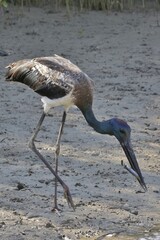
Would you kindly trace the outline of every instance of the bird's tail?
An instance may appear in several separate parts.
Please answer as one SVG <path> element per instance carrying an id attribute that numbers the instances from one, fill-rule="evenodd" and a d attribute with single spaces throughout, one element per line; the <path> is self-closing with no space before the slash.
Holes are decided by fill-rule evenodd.
<path id="1" fill-rule="evenodd" d="M 36 90 L 37 86 L 37 74 L 35 70 L 34 72 L 34 66 L 32 61 L 28 59 L 24 60 L 22 60 L 12 63 L 5 68 L 7 68 L 6 77 L 6 81 L 13 81 L 20 82 L 28 86 L 34 90 Z"/>

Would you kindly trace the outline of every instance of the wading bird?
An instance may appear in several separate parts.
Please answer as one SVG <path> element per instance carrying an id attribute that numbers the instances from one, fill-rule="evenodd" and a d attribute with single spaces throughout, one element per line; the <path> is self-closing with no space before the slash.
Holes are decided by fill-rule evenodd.
<path id="1" fill-rule="evenodd" d="M 110 119 L 102 122 L 97 120 L 92 110 L 93 92 L 93 85 L 92 81 L 87 74 L 80 70 L 81 69 L 68 60 L 58 55 L 52 55 L 54 56 L 22 60 L 15 62 L 7 66 L 8 70 L 6 74 L 6 80 L 20 82 L 28 86 L 42 96 L 41 100 L 43 104 L 43 112 L 32 137 L 29 143 L 29 147 L 33 150 L 49 169 L 55 177 L 55 186 L 54 209 L 58 211 L 57 196 L 57 181 L 61 184 L 64 190 L 64 194 L 70 206 L 75 209 L 73 201 L 68 187 L 58 175 L 58 159 L 60 151 L 60 143 L 67 112 L 70 107 L 74 105 L 78 107 L 89 125 L 97 132 L 101 134 L 106 134 L 115 136 L 119 142 L 131 166 L 131 168 L 124 166 L 127 170 L 135 176 L 145 191 L 147 189 L 143 178 L 135 155 L 130 143 L 131 128 L 125 121 L 115 118 Z M 39 131 L 43 121 L 50 109 L 57 106 L 63 106 L 64 108 L 61 124 L 56 144 L 55 157 L 55 162 L 56 164 L 55 171 L 38 150 L 35 145 L 35 139 Z"/>

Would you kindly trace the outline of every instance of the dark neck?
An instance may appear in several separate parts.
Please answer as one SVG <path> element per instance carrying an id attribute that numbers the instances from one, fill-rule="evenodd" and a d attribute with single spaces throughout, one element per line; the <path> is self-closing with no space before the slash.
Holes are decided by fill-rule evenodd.
<path id="1" fill-rule="evenodd" d="M 101 121 L 103 122 L 98 121 L 94 115 L 93 111 L 91 106 L 90 105 L 87 109 L 83 110 L 81 110 L 86 120 L 91 127 L 97 132 L 103 134 L 107 134 L 112 135 L 112 128 L 109 120 L 107 121 Z"/>

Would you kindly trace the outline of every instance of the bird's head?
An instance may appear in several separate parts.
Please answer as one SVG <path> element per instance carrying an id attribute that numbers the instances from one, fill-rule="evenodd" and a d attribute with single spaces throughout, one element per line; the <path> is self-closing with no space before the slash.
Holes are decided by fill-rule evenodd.
<path id="1" fill-rule="evenodd" d="M 131 168 L 130 172 L 136 173 L 134 174 L 133 174 L 137 179 L 145 191 L 147 188 L 140 170 L 137 160 L 130 142 L 131 130 L 130 126 L 124 121 L 116 118 L 114 118 L 109 120 L 110 122 L 110 127 L 111 131 L 110 134 L 115 136 L 120 143 L 121 146 L 131 166 Z"/>
<path id="2" fill-rule="evenodd" d="M 112 131 L 112 135 L 114 135 L 120 143 L 121 144 L 125 143 L 126 141 L 130 141 L 131 129 L 129 125 L 123 120 L 116 118 L 112 118 L 111 120 L 110 118 L 110 122 Z"/>

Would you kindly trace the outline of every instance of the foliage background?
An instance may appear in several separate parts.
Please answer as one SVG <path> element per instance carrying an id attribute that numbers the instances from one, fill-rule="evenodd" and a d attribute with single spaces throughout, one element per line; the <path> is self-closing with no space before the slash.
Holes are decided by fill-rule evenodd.
<path id="1" fill-rule="evenodd" d="M 9 4 L 15 5 L 22 6 L 20 7 L 27 6 L 37 6 L 41 7 L 46 5 L 49 4 L 52 8 L 56 10 L 60 7 L 66 7 L 67 11 L 69 12 L 77 8 L 80 12 L 81 11 L 85 9 L 92 10 L 115 10 L 122 11 L 126 9 L 141 8 L 143 8 L 141 9 L 153 7 L 158 8 L 160 4 L 160 0 L 0 0 L 0 6 L 3 8 L 7 8 Z"/>

